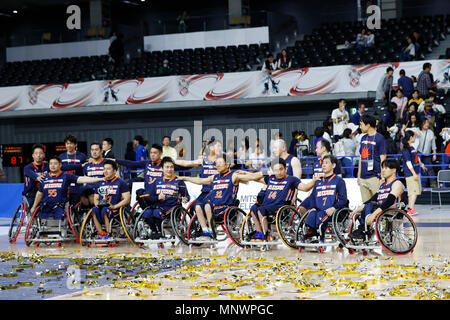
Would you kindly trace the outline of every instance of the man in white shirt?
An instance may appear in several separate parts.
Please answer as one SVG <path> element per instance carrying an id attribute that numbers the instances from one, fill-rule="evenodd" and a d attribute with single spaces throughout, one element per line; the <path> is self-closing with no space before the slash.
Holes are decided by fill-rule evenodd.
<path id="1" fill-rule="evenodd" d="M 177 158 L 177 152 L 174 148 L 170 146 L 171 140 L 172 139 L 168 136 L 164 136 L 163 141 L 163 151 L 162 158 L 166 157 L 170 157 L 171 158 L 175 161 Z"/>
<path id="2" fill-rule="evenodd" d="M 333 122 L 333 133 L 335 142 L 337 142 L 342 134 L 346 126 L 349 121 L 349 115 L 345 108 L 346 103 L 345 99 L 340 99 L 338 108 L 333 110 L 332 113 L 331 117 Z"/>

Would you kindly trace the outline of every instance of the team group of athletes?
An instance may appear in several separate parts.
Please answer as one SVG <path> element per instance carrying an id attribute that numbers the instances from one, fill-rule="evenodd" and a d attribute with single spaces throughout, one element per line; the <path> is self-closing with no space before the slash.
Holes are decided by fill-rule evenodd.
<path id="1" fill-rule="evenodd" d="M 144 212 L 144 218 L 152 231 L 148 236 L 149 240 L 162 238 L 161 222 L 174 206 L 189 202 L 191 198 L 184 181 L 202 185 L 201 192 L 193 205 L 202 229 L 201 239 L 215 239 L 214 218 L 223 214 L 228 207 L 236 203 L 239 184 L 251 181 L 261 182 L 264 186 L 258 195 L 257 202 L 250 208 L 256 230 L 251 236 L 253 241 L 262 241 L 271 239 L 266 216 L 277 212 L 283 205 L 295 205 L 298 190 L 311 193 L 299 206 L 299 214 L 310 212 L 306 221 L 308 231 L 305 237 L 321 235 L 321 242 L 324 234 L 318 227 L 325 228 L 334 212 L 348 206 L 346 183 L 341 176 L 339 160 L 331 154 L 331 144 L 326 140 L 317 141 L 316 152 L 318 158 L 315 162 L 313 179 L 308 182 L 301 182 L 301 165 L 298 158 L 287 153 L 286 143 L 280 139 L 272 143 L 274 156 L 267 171 L 232 171 L 221 142 L 216 139 L 207 146 L 206 153 L 195 160 L 174 160 L 169 157 L 162 158 L 162 146 L 157 144 L 150 146 L 150 160 L 137 161 L 103 158 L 100 143 L 90 143 L 90 158 L 76 150 L 77 142 L 75 135 L 69 134 L 64 141 L 67 151 L 59 156 L 51 156 L 46 163 L 44 149 L 41 145 L 33 145 L 32 154 L 33 162 L 25 167 L 24 200 L 28 202 L 32 212 L 39 206 L 39 219 L 63 219 L 65 206 L 76 203 L 85 208 L 93 208 L 98 240 L 110 238 L 109 220 L 119 213 L 119 209 L 130 204 L 131 197 L 129 185 L 119 177 L 118 165 L 144 170 L 144 188 L 136 191 L 136 198 Z M 361 156 L 358 171 L 358 182 L 364 204 L 352 212 L 351 216 L 360 213 L 360 227 L 352 232 L 351 237 L 363 238 L 370 229 L 363 226 L 372 224 L 378 213 L 388 208 L 401 199 L 404 184 L 396 177 L 401 165 L 394 159 L 386 159 L 386 147 L 381 135 L 375 131 L 375 119 L 364 115 L 359 126 L 366 135 L 362 138 L 360 152 Z M 200 177 L 177 176 L 174 169 L 178 167 L 201 167 Z M 106 201 L 107 205 L 100 205 L 101 201 Z M 102 225 L 107 228 L 103 231 Z"/>

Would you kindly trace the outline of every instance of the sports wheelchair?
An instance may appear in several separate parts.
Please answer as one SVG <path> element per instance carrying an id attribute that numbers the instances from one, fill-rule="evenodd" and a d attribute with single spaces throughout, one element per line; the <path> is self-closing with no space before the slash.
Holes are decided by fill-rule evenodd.
<path id="1" fill-rule="evenodd" d="M 339 242 L 335 231 L 336 229 L 343 230 L 342 220 L 336 220 L 335 217 L 341 217 L 343 213 L 348 211 L 348 208 L 341 208 L 334 212 L 331 219 L 331 227 L 329 221 L 320 224 L 317 230 L 314 230 L 312 234 L 308 234 L 308 227 L 306 224 L 307 217 L 315 210 L 313 209 L 308 210 L 301 218 L 296 230 L 296 244 L 300 253 L 305 249 L 309 249 L 314 250 L 320 253 L 323 253 L 327 247 L 336 247 L 343 248 L 343 244 Z"/>
<path id="2" fill-rule="evenodd" d="M 64 242 L 70 242 L 68 241 L 78 242 L 79 238 L 78 234 L 73 224 L 75 217 L 75 211 L 72 206 L 67 203 L 63 206 L 64 212 L 63 220 L 57 220 L 52 218 L 42 219 L 39 217 L 42 207 L 47 204 L 42 204 L 32 213 L 25 232 L 25 244 L 30 247 L 33 243 L 37 248 L 42 244 L 49 246 L 56 243 L 58 247 L 61 247 Z"/>
<path id="3" fill-rule="evenodd" d="M 256 231 L 255 224 L 252 217 L 252 213 L 250 211 L 245 217 L 240 228 L 240 239 L 239 244 L 241 247 L 248 248 L 259 247 L 261 251 L 267 251 L 270 247 L 279 245 L 279 244 L 283 243 L 288 247 L 292 249 L 298 249 L 295 232 L 300 222 L 301 217 L 295 207 L 289 204 L 285 204 L 275 212 L 270 212 L 262 219 L 267 219 L 269 230 L 264 230 L 264 223 L 262 226 L 264 235 L 268 231 L 270 232 L 272 239 L 261 241 L 253 241 L 252 236 Z"/>
<path id="4" fill-rule="evenodd" d="M 354 239 L 350 236 L 352 232 L 358 228 L 360 223 L 358 213 L 352 218 L 350 218 L 351 209 L 342 210 L 337 214 L 333 216 L 333 226 L 338 241 L 352 254 L 356 251 L 362 251 L 362 255 L 367 255 L 369 251 L 377 249 L 383 249 L 393 255 L 402 255 L 413 252 L 416 244 L 418 235 L 416 225 L 414 221 L 404 209 L 405 203 L 399 203 L 379 213 L 374 222 L 371 226 L 364 225 L 365 234 L 363 239 Z"/>
<path id="5" fill-rule="evenodd" d="M 224 241 L 228 238 L 236 245 L 240 246 L 240 231 L 239 233 L 240 226 L 246 214 L 243 210 L 239 208 L 240 200 L 235 200 L 233 204 L 228 206 L 224 211 L 223 214 L 217 215 L 213 215 L 211 223 L 213 231 L 213 239 L 205 240 L 198 239 L 202 233 L 202 229 L 195 211 L 195 201 L 189 208 L 189 217 L 181 217 L 181 223 L 178 225 L 187 225 L 186 233 L 183 233 L 184 238 L 181 237 L 181 232 L 179 236 L 185 244 L 199 246 L 204 244 L 208 244 L 212 247 L 219 242 Z M 180 221 L 177 217 L 176 222 Z"/>
<path id="6" fill-rule="evenodd" d="M 22 228 L 23 226 L 26 231 L 26 227 L 31 217 L 31 213 L 29 211 L 31 206 L 28 202 L 27 198 L 23 195 L 23 199 L 16 209 L 10 223 L 8 234 L 8 238 L 10 243 L 15 243 L 21 233 L 23 237 L 25 233 Z M 22 229 L 22 234 L 21 232 Z"/>
<path id="7" fill-rule="evenodd" d="M 86 245 L 89 247 L 100 245 L 101 246 L 115 247 L 114 246 L 124 242 L 128 242 L 135 244 L 132 237 L 132 230 L 134 223 L 134 219 L 129 206 L 120 207 L 118 214 L 114 215 L 109 218 L 109 225 L 111 232 L 109 239 L 97 239 L 97 230 L 94 223 L 93 216 L 93 207 L 86 213 L 85 213 L 81 219 L 79 242 L 82 245 Z M 105 229 L 104 224 L 101 229 Z M 99 206 L 100 209 L 103 206 Z"/>

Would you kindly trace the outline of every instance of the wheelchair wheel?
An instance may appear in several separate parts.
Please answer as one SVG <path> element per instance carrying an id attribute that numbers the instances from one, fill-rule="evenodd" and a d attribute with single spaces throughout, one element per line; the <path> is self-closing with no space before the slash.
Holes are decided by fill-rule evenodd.
<path id="1" fill-rule="evenodd" d="M 399 209 L 388 209 L 378 215 L 375 224 L 375 232 L 379 242 L 384 249 L 392 254 L 399 255 L 407 254 L 413 250 L 417 241 L 417 229 L 415 224 L 411 217 L 405 212 Z"/>
<path id="2" fill-rule="evenodd" d="M 81 227 L 79 239 L 80 244 L 83 245 L 87 242 L 90 242 L 94 240 L 97 233 L 97 231 L 94 223 L 92 217 L 92 208 L 85 216 L 82 224 Z"/>
<path id="3" fill-rule="evenodd" d="M 340 243 L 344 246 L 349 242 L 349 236 L 351 229 L 352 220 L 349 216 L 352 211 L 348 208 L 342 208 L 333 214 L 332 219 L 332 225 L 334 233 Z"/>
<path id="4" fill-rule="evenodd" d="M 228 235 L 232 241 L 234 243 L 240 247 L 244 247 L 241 243 L 241 228 L 244 222 L 247 215 L 243 210 L 237 207 L 231 207 L 226 210 L 224 216 L 224 220 L 225 230 Z"/>
<path id="5" fill-rule="evenodd" d="M 134 217 L 128 208 L 128 207 L 124 208 L 120 208 L 119 214 L 121 226 L 124 234 L 133 245 L 137 244 L 132 240 L 134 239 L 132 236 L 134 224 L 135 223 L 134 218 Z"/>
<path id="6" fill-rule="evenodd" d="M 310 210 L 305 213 L 305 214 L 301 216 L 297 225 L 295 229 L 295 241 L 301 241 L 304 237 L 305 239 L 306 231 L 306 227 L 305 223 L 308 216 L 310 212 Z M 297 248 L 298 250 L 300 246 L 297 246 Z"/>
<path id="7" fill-rule="evenodd" d="M 147 224 L 144 219 L 144 212 L 142 211 L 138 216 L 135 221 L 135 223 L 133 229 L 133 239 L 135 240 L 138 238 L 147 238 L 146 236 L 150 235 L 151 233 L 150 227 Z M 145 237 L 142 235 L 146 235 Z"/>
<path id="8" fill-rule="evenodd" d="M 189 227 L 193 218 L 194 214 L 190 211 L 186 210 L 183 206 L 179 206 L 175 208 L 171 214 L 171 223 L 173 232 L 184 244 L 188 245 L 189 233 Z"/>
<path id="9" fill-rule="evenodd" d="M 256 230 L 256 228 L 254 222 L 252 218 L 251 212 L 249 212 L 245 217 L 241 225 L 240 230 L 240 240 L 243 241 L 251 241 L 252 233 L 253 235 Z"/>
<path id="10" fill-rule="evenodd" d="M 24 220 L 25 222 L 25 228 L 28 221 L 26 221 L 25 218 L 28 214 L 27 210 L 28 210 L 27 206 L 25 202 L 22 202 L 16 209 L 10 224 L 8 235 L 9 241 L 10 243 L 14 243 L 16 240 L 20 232 L 21 228 L 24 223 Z"/>
<path id="11" fill-rule="evenodd" d="M 299 226 L 302 219 L 298 213 L 293 206 L 286 206 L 281 207 L 277 212 L 276 217 L 276 223 L 277 231 L 283 243 L 290 248 L 294 249 L 298 249 L 300 246 L 296 245 L 297 237 L 296 232 Z"/>
<path id="12" fill-rule="evenodd" d="M 74 208 L 72 206 L 68 206 L 66 210 L 66 217 L 67 215 L 68 224 L 70 228 L 70 230 L 75 238 L 77 243 L 79 242 L 79 230 L 78 228 L 80 224 L 79 223 L 77 220 L 77 215 Z"/>
<path id="13" fill-rule="evenodd" d="M 25 242 L 26 246 L 29 246 L 34 242 L 32 241 L 38 237 L 40 224 L 39 223 L 38 213 L 40 208 L 38 206 L 35 211 L 33 213 L 27 225 L 27 226 L 25 234 Z"/>

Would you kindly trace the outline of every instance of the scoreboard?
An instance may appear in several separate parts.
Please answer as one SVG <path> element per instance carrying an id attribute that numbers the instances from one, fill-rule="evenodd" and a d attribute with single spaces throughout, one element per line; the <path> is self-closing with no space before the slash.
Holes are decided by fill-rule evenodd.
<path id="1" fill-rule="evenodd" d="M 0 153 L 2 157 L 2 163 L 3 167 L 22 167 L 33 161 L 31 154 L 32 146 L 33 148 L 34 143 L 30 144 L 4 144 L 0 145 Z M 46 155 L 46 159 L 54 155 L 58 155 L 66 151 L 65 143 L 42 143 Z M 87 150 L 87 144 L 84 140 L 83 142 L 77 142 L 77 150 L 86 154 Z"/>

